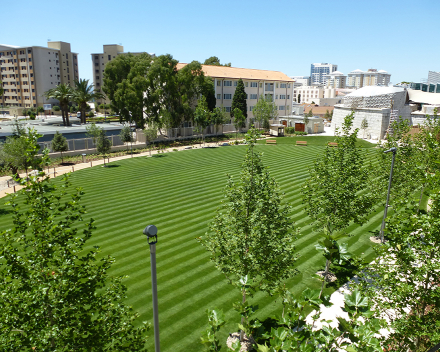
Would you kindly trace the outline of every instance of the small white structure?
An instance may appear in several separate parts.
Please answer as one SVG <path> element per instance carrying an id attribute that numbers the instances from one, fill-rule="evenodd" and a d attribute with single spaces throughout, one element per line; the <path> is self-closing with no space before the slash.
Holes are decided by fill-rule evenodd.
<path id="1" fill-rule="evenodd" d="M 318 116 L 308 117 L 308 122 L 306 127 L 304 124 L 304 116 L 292 115 L 287 116 L 280 116 L 279 119 L 286 127 L 295 127 L 295 131 L 303 131 L 309 134 L 324 133 L 324 119 Z"/>
<path id="2" fill-rule="evenodd" d="M 282 124 L 271 124 L 270 127 L 270 135 L 280 137 L 280 136 L 284 136 L 284 132 L 285 126 Z"/>

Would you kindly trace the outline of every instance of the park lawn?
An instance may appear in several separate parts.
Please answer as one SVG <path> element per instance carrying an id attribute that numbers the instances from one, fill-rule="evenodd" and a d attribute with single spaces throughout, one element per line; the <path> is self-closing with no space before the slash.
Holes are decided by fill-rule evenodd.
<path id="1" fill-rule="evenodd" d="M 275 139 L 277 142 L 277 144 L 284 145 L 284 144 L 291 145 L 296 145 L 296 141 L 307 141 L 307 146 L 326 146 L 330 142 L 335 142 L 335 136 L 318 136 L 312 135 L 314 136 L 303 135 L 305 136 L 296 136 L 276 137 L 272 137 L 269 139 Z M 376 147 L 376 144 L 371 143 L 362 139 L 358 138 L 357 143 L 357 147 L 370 148 Z M 264 144 L 267 142 L 264 140 L 259 140 L 258 143 L 260 144 Z"/>
<path id="2" fill-rule="evenodd" d="M 107 169 L 99 166 L 74 172 L 71 177 L 72 186 L 82 186 L 85 192 L 83 203 L 88 209 L 87 217 L 95 218 L 97 228 L 88 244 L 90 246 L 100 245 L 102 255 L 112 255 L 117 259 L 110 274 L 129 276 L 124 281 L 128 288 L 127 302 L 141 315 L 139 321 L 152 321 L 152 305 L 149 251 L 147 239 L 141 232 L 146 225 L 153 224 L 158 227 L 157 259 L 159 310 L 161 345 L 163 351 L 203 351 L 203 346 L 199 343 L 201 333 L 207 326 L 206 310 L 215 308 L 224 309 L 228 323 L 221 331 L 221 342 L 225 341 L 228 333 L 236 331 L 240 316 L 232 309 L 232 304 L 240 299 L 240 292 L 231 286 L 209 260 L 209 253 L 195 240 L 206 232 L 223 197 L 228 174 L 238 178 L 246 146 L 228 146 L 167 153 L 151 157 L 139 157 L 111 163 Z M 306 287 L 319 288 L 321 283 L 313 277 L 314 273 L 324 267 L 324 260 L 314 247 L 319 236 L 312 228 L 310 219 L 304 214 L 304 205 L 301 199 L 301 186 L 308 176 L 308 170 L 318 154 L 322 154 L 324 147 L 310 144 L 306 149 L 280 143 L 280 145 L 258 145 L 255 150 L 264 152 L 263 161 L 277 181 L 285 195 L 285 200 L 291 204 L 295 228 L 301 230 L 297 240 L 297 251 L 300 257 L 296 264 L 298 274 L 286 282 L 286 286 L 298 296 Z M 378 229 L 383 217 L 379 208 L 362 228 L 354 225 L 349 228 L 351 236 L 345 238 L 351 252 L 369 259 L 373 258 L 372 244 L 369 240 L 370 232 Z M 259 305 L 258 318 L 263 319 L 281 312 L 281 306 L 279 298 L 257 293 L 251 302 Z M 10 214 L 0 216 L 0 230 L 10 227 Z M 151 330 L 148 350 L 154 350 Z M 326 291 L 330 293 L 336 288 L 330 287 Z M 375 153 L 366 150 L 370 157 Z"/>

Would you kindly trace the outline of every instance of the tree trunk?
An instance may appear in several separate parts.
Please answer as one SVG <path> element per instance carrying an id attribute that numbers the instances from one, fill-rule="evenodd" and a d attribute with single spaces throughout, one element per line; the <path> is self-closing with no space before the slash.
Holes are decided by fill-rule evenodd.
<path id="1" fill-rule="evenodd" d="M 246 301 L 246 292 L 244 288 L 243 290 L 242 299 L 242 300 L 243 305 Z M 242 329 L 240 332 L 240 342 L 243 342 L 244 338 L 244 332 Z M 245 318 L 246 317 L 242 317 L 241 319 L 241 323 L 243 326 Z"/>
<path id="2" fill-rule="evenodd" d="M 330 259 L 327 259 L 326 264 L 326 266 L 324 274 L 324 279 L 322 284 L 321 289 L 319 296 L 319 298 L 321 298 L 323 291 L 324 287 L 325 289 L 325 284 L 329 270 L 330 263 L 331 261 L 332 256 L 330 253 Z"/>

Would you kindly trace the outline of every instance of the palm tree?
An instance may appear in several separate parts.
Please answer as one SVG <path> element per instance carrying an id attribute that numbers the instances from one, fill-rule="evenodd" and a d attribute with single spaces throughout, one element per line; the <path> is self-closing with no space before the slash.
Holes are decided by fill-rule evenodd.
<path id="1" fill-rule="evenodd" d="M 73 100 L 78 104 L 79 110 L 81 113 L 81 123 L 86 123 L 86 119 L 85 110 L 86 110 L 88 101 L 102 99 L 105 97 L 100 91 L 94 91 L 94 86 L 89 84 L 89 79 L 80 79 L 79 81 L 75 81 L 75 89 L 73 92 Z"/>
<path id="2" fill-rule="evenodd" d="M 61 84 L 56 87 L 52 88 L 44 93 L 46 97 L 50 99 L 50 98 L 55 99 L 59 101 L 62 114 L 63 122 L 64 126 L 70 126 L 68 107 L 69 109 L 69 102 L 72 101 L 73 89 L 67 84 Z"/>

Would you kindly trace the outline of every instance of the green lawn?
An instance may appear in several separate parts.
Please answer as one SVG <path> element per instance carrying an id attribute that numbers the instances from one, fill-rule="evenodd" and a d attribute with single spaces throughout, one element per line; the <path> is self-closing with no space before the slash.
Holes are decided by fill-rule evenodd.
<path id="1" fill-rule="evenodd" d="M 330 142 L 335 142 L 335 136 L 317 136 L 315 135 L 311 136 L 305 135 L 303 136 L 293 136 L 281 137 L 269 138 L 272 139 L 276 139 L 277 145 L 280 144 L 295 145 L 297 141 L 307 141 L 308 146 L 326 146 Z M 365 148 L 375 147 L 376 145 L 362 139 L 357 139 L 357 146 Z M 264 140 L 259 140 L 258 143 L 260 144 L 264 144 L 267 142 Z"/>
<path id="2" fill-rule="evenodd" d="M 207 326 L 206 308 L 223 308 L 230 323 L 223 329 L 222 342 L 226 339 L 227 333 L 237 330 L 238 315 L 232 308 L 232 304 L 240 298 L 239 292 L 231 287 L 208 259 L 208 254 L 195 239 L 205 233 L 223 196 L 223 190 L 227 180 L 226 173 L 238 177 L 246 146 L 229 146 L 167 153 L 156 157 L 140 157 L 112 163 L 110 168 L 96 167 L 74 172 L 70 178 L 74 186 L 82 186 L 86 192 L 82 202 L 87 206 L 88 215 L 96 220 L 97 229 L 88 245 L 100 245 L 103 255 L 112 255 L 117 259 L 111 273 L 115 275 L 129 275 L 125 282 L 128 287 L 128 303 L 141 314 L 141 320 L 152 321 L 152 306 L 149 250 L 146 237 L 141 233 L 146 225 L 153 224 L 158 228 L 157 258 L 161 345 L 163 351 L 202 351 L 199 335 Z M 291 290 L 299 295 L 305 287 L 319 288 L 320 282 L 311 276 L 325 264 L 323 258 L 314 248 L 318 235 L 312 231 L 309 218 L 303 212 L 304 207 L 300 194 L 301 185 L 308 176 L 308 170 L 316 156 L 324 151 L 322 146 L 293 147 L 286 142 L 294 138 L 278 138 L 279 145 L 260 145 L 255 148 L 265 153 L 263 159 L 285 194 L 285 198 L 293 207 L 292 217 L 295 221 L 295 227 L 301 229 L 301 235 L 297 241 L 297 250 L 300 258 L 297 264 L 299 274 L 286 283 Z M 371 257 L 373 253 L 369 239 L 369 232 L 380 227 L 382 213 L 378 210 L 361 230 L 357 225 L 350 228 L 352 236 L 346 238 L 351 252 Z M 254 299 L 259 306 L 259 315 L 261 319 L 280 312 L 280 302 L 258 293 Z M 1 215 L 0 220 L 0 230 L 10 226 L 10 215 Z M 154 350 L 151 330 L 149 342 L 150 350 Z M 318 140 L 314 137 L 300 137 L 301 140 Z"/>

